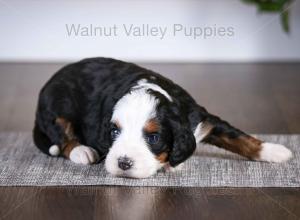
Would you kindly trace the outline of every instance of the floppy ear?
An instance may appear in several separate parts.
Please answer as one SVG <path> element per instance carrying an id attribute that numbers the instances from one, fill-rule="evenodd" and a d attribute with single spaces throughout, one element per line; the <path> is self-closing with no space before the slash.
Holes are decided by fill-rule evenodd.
<path id="1" fill-rule="evenodd" d="M 169 154 L 169 164 L 173 167 L 174 167 L 179 164 L 186 160 L 189 156 L 191 156 L 194 151 L 196 147 L 196 142 L 192 131 L 186 126 L 180 124 L 182 123 L 173 121 L 172 123 L 171 121 L 171 125 L 173 132 L 173 147 L 170 153 Z"/>

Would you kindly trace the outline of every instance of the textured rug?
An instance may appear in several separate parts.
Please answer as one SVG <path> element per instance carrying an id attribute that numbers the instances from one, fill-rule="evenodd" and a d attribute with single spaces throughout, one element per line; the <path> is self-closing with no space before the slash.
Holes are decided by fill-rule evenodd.
<path id="1" fill-rule="evenodd" d="M 279 164 L 249 161 L 239 156 L 215 147 L 206 145 L 200 145 L 194 156 L 187 160 L 183 169 L 175 173 L 161 172 L 150 178 L 146 179 L 134 179 L 113 177 L 106 172 L 103 163 L 89 166 L 77 165 L 67 160 L 60 158 L 50 157 L 42 153 L 34 146 L 30 133 L 0 133 L 0 186 L 37 186 L 72 185 L 115 185 L 138 186 L 173 186 L 196 187 L 214 187 L 218 186 L 241 187 L 300 187 L 300 135 L 256 135 L 264 140 L 285 145 L 292 150 L 294 155 L 292 159 L 285 163 Z"/>

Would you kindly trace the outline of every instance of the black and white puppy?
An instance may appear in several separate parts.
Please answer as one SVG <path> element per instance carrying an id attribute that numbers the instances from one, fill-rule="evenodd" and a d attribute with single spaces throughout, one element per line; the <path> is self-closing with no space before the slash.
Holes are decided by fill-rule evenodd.
<path id="1" fill-rule="evenodd" d="M 183 89 L 171 81 L 156 73 L 133 64 L 107 58 L 90 58 L 64 67 L 55 74 L 42 89 L 39 96 L 34 132 L 34 140 L 37 147 L 47 154 L 54 156 L 64 156 L 76 163 L 85 164 L 90 164 L 98 162 L 105 158 L 105 166 L 108 172 L 114 175 L 141 178 L 149 177 L 163 167 L 167 167 L 171 169 L 180 165 L 193 154 L 198 142 L 208 143 L 234 152 L 253 160 L 258 160 L 272 162 L 282 162 L 287 160 L 293 155 L 287 148 L 281 145 L 264 142 L 248 135 L 208 112 L 202 107 Z"/>

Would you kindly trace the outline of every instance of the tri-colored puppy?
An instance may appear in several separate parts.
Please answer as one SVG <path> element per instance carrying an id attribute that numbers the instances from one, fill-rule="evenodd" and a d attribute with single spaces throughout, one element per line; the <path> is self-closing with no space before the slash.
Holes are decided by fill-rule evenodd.
<path id="1" fill-rule="evenodd" d="M 281 145 L 264 142 L 248 135 L 232 126 L 218 117 L 209 113 L 201 106 L 182 88 L 168 79 L 156 73 L 133 64 L 106 58 L 90 58 L 66 66 L 60 70 L 49 80 L 40 93 L 36 115 L 34 134 L 34 140 L 37 147 L 47 154 L 54 156 L 64 156 L 76 163 L 87 164 L 95 163 L 105 158 L 105 166 L 108 172 L 114 175 L 142 178 L 151 176 L 164 166 L 174 168 L 181 164 L 192 155 L 198 142 L 208 143 L 223 148 L 251 159 L 272 162 L 282 162 L 287 160 L 293 155 L 287 148 Z"/>

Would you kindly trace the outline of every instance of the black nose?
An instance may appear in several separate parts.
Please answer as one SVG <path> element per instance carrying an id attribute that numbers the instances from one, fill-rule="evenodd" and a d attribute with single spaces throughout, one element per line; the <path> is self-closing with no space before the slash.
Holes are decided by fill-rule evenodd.
<path id="1" fill-rule="evenodd" d="M 126 156 L 122 157 L 119 157 L 118 160 L 118 164 L 119 168 L 123 169 L 121 170 L 126 170 L 130 169 L 133 165 L 133 161 L 129 158 Z"/>

